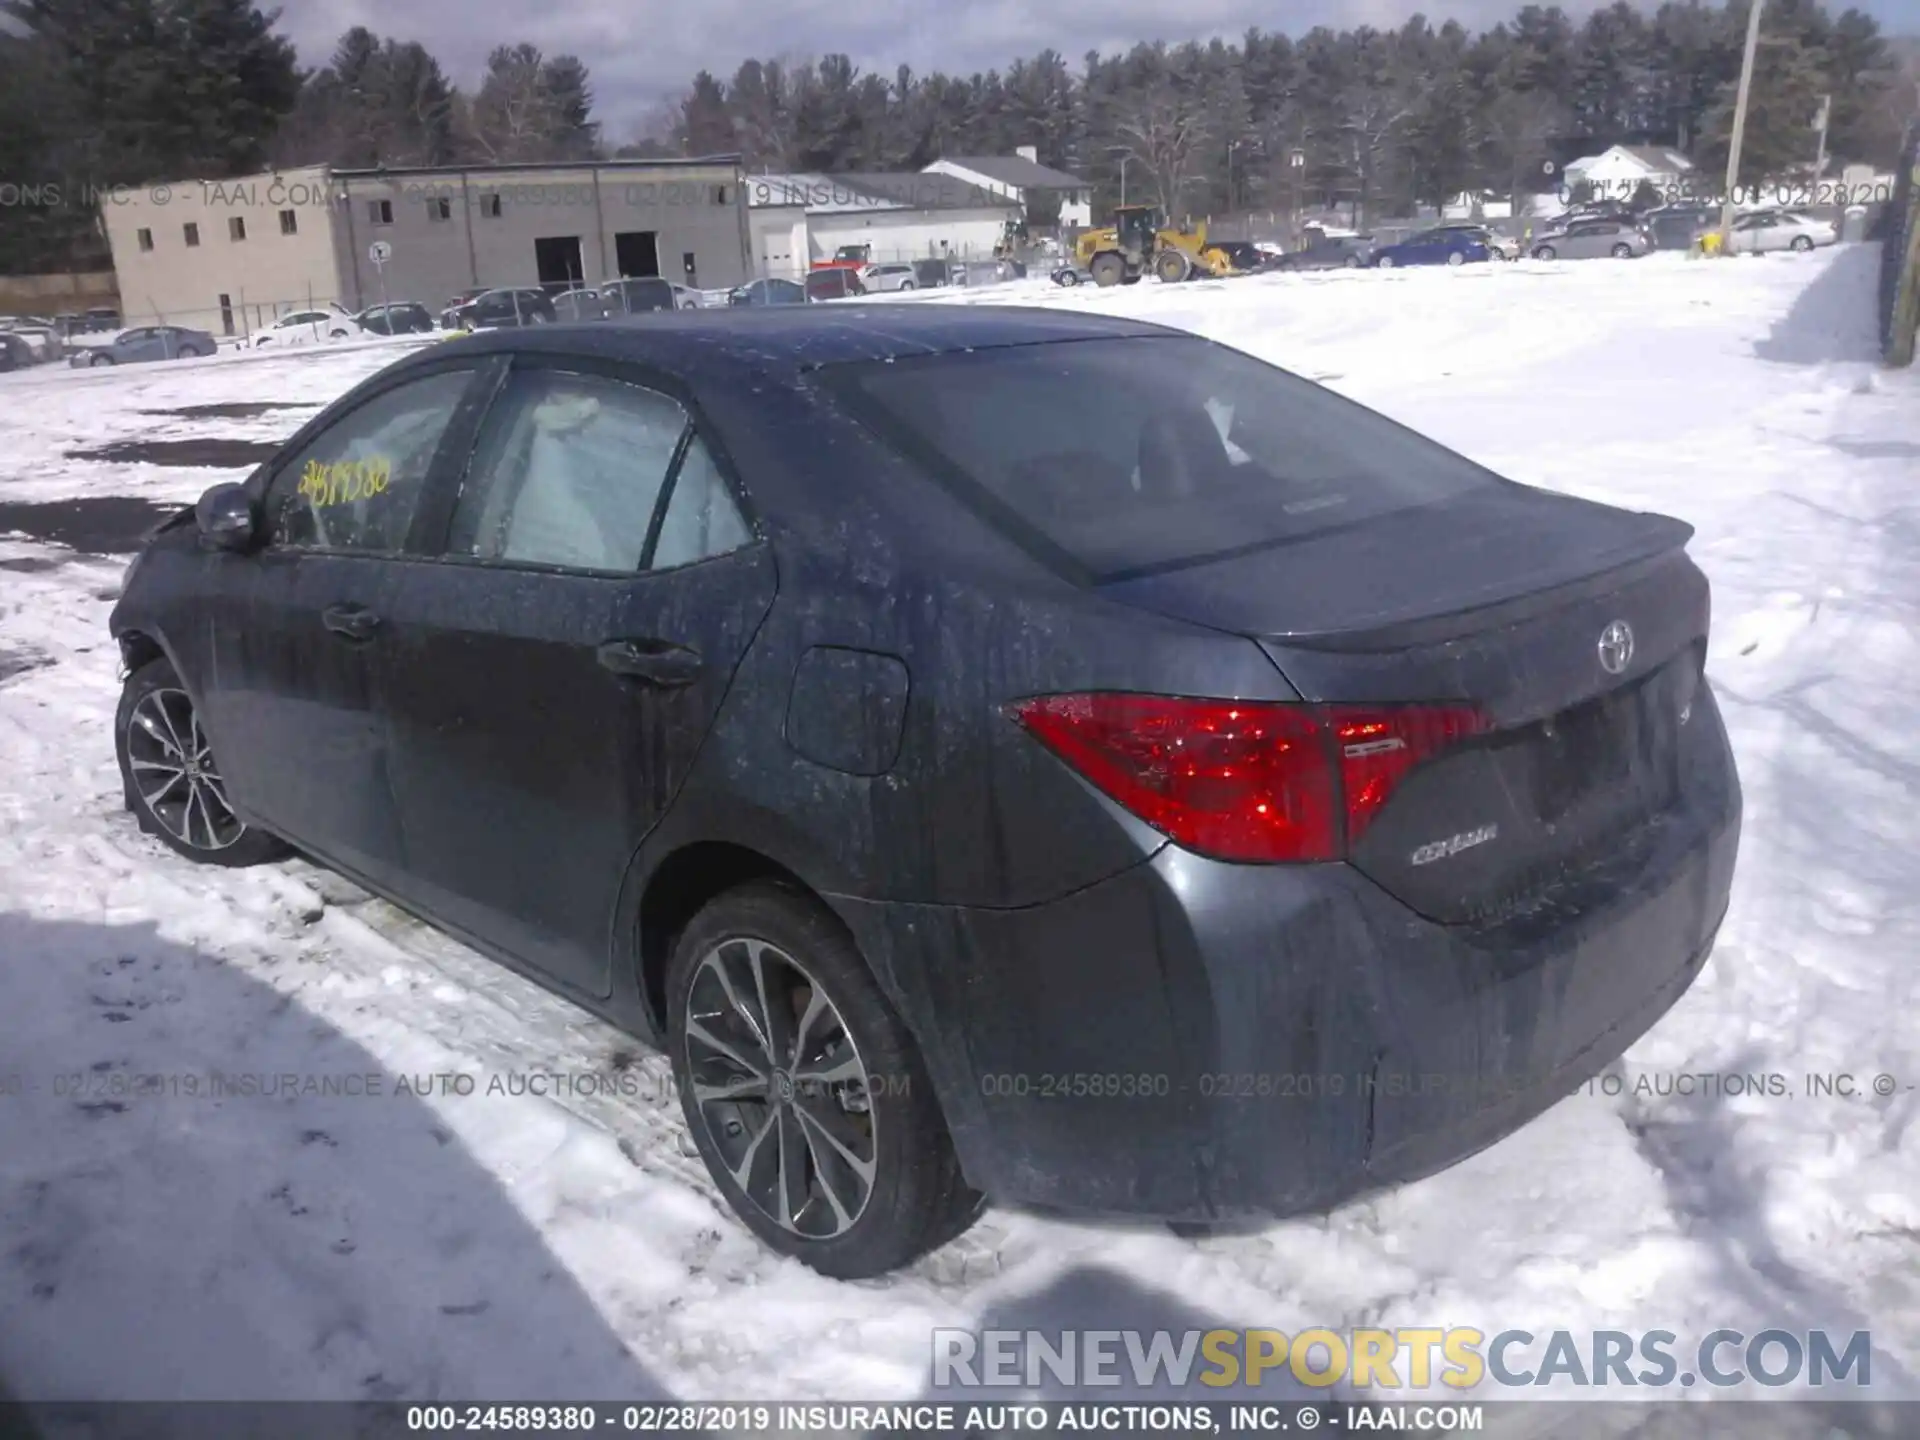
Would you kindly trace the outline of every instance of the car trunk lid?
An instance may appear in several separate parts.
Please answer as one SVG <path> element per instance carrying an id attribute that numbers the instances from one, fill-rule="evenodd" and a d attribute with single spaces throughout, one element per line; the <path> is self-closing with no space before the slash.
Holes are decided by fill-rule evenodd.
<path id="1" fill-rule="evenodd" d="M 1456 740 L 1406 774 L 1348 851 L 1350 862 L 1421 915 L 1447 924 L 1484 924 L 1553 903 L 1579 874 L 1640 844 L 1679 798 L 1678 739 L 1702 671 L 1709 610 L 1707 582 L 1683 551 L 1692 529 L 1682 523 L 1511 486 L 1206 563 L 1140 575 L 1102 587 L 1113 599 L 1254 639 L 1305 701 L 1340 706 L 1473 705 L 1485 719 L 1481 733 Z"/>

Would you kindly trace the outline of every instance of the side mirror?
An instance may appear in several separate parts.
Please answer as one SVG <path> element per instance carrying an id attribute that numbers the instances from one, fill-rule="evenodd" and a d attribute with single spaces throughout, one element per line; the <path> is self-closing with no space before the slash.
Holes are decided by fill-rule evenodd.
<path id="1" fill-rule="evenodd" d="M 251 548 L 256 537 L 257 517 L 251 496 L 242 484 L 224 483 L 209 488 L 195 505 L 195 519 L 202 542 L 213 548 L 238 552 Z"/>

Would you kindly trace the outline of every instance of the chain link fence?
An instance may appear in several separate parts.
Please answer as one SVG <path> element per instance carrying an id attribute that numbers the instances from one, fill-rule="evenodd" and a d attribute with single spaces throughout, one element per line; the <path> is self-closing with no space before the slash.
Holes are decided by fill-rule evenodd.
<path id="1" fill-rule="evenodd" d="M 1894 193 L 1882 229 L 1883 241 L 1879 312 L 1882 352 L 1887 364 L 1898 367 L 1910 366 L 1915 359 L 1916 333 L 1920 328 L 1920 116 L 1909 125 L 1896 173 Z"/>

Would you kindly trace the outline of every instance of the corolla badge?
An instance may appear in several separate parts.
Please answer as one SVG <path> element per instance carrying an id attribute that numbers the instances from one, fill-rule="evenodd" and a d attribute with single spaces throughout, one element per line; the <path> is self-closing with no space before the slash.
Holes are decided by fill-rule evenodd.
<path id="1" fill-rule="evenodd" d="M 1499 833 L 1497 824 L 1491 823 L 1422 846 L 1413 851 L 1409 857 L 1410 865 L 1419 866 L 1447 858 L 1495 839 Z"/>
<path id="2" fill-rule="evenodd" d="M 1601 666 L 1608 674 L 1620 675 L 1630 663 L 1634 653 L 1634 635 L 1629 625 L 1620 619 L 1607 624 L 1601 633 L 1597 647 L 1598 656 Z"/>

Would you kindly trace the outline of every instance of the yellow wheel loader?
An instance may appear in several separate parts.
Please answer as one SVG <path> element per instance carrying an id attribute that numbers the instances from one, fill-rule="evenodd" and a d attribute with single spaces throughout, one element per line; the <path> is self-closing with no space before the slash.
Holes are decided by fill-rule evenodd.
<path id="1" fill-rule="evenodd" d="M 1097 286 L 1135 283 L 1149 272 L 1164 283 L 1175 283 L 1199 276 L 1223 277 L 1242 273 L 1224 250 L 1209 244 L 1204 222 L 1187 230 L 1166 226 L 1156 206 L 1124 206 L 1115 208 L 1113 225 L 1083 233 L 1076 242 L 1075 263 L 1089 272 Z"/>

